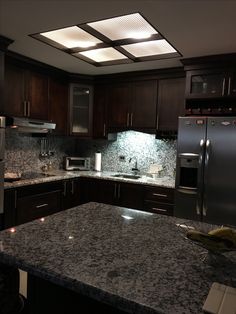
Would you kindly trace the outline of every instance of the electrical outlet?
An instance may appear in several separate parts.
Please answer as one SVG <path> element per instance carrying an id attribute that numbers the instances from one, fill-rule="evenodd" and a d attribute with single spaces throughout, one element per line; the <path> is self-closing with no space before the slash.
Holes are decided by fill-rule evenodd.
<path id="1" fill-rule="evenodd" d="M 119 161 L 120 161 L 124 162 L 125 160 L 125 156 L 124 155 L 120 155 L 119 157 Z"/>

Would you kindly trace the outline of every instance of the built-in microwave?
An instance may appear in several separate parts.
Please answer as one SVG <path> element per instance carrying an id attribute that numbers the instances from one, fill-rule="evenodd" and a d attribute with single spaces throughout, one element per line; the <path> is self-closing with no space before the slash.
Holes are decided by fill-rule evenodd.
<path id="1" fill-rule="evenodd" d="M 68 157 L 64 157 L 64 169 L 67 170 L 90 170 L 90 163 L 91 159 L 88 157 L 70 157 L 66 156 Z"/>

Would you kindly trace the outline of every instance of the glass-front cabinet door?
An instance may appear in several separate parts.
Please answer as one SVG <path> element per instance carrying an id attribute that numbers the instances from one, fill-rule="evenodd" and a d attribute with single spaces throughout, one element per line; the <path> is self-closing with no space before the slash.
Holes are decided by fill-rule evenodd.
<path id="1" fill-rule="evenodd" d="M 193 72 L 189 75 L 189 81 L 188 79 L 189 84 L 188 89 L 188 96 L 192 98 L 192 97 L 201 98 L 208 98 L 221 97 L 226 96 L 226 86 L 227 82 L 226 81 L 226 77 L 224 72 L 214 72 L 207 71 L 201 73 Z"/>
<path id="2" fill-rule="evenodd" d="M 87 85 L 75 84 L 70 84 L 70 116 L 71 122 L 70 133 L 74 135 L 84 136 L 88 136 L 92 135 L 92 114 L 93 94 L 93 90 L 92 86 Z"/>
<path id="3" fill-rule="evenodd" d="M 236 94 L 236 69 L 235 71 L 231 71 L 229 74 L 228 81 L 227 92 L 228 96 L 234 96 L 235 98 Z"/>

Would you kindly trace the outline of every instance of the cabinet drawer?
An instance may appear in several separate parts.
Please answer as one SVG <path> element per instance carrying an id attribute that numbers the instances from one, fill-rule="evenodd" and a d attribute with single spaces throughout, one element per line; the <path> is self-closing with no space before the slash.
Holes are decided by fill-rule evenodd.
<path id="1" fill-rule="evenodd" d="M 152 200 L 157 201 L 163 203 L 173 203 L 174 199 L 174 189 L 158 187 L 154 187 L 152 188 L 147 188 L 145 198 L 145 200 Z"/>
<path id="2" fill-rule="evenodd" d="M 17 204 L 17 224 L 21 224 L 41 217 L 46 216 L 61 210 L 61 191 L 60 190 L 47 193 L 40 194 L 19 198 L 18 197 Z"/>
<path id="3" fill-rule="evenodd" d="M 145 200 L 144 205 L 145 210 L 155 213 L 167 215 L 173 215 L 173 204 L 162 203 L 156 202 L 155 201 Z"/>

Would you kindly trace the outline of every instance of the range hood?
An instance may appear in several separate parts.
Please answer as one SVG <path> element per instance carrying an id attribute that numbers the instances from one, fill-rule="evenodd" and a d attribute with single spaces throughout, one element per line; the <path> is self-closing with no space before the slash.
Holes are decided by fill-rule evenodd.
<path id="1" fill-rule="evenodd" d="M 27 118 L 10 117 L 6 117 L 6 126 L 15 129 L 19 132 L 24 133 L 47 133 L 56 128 L 56 124 L 48 121 L 39 120 Z"/>

